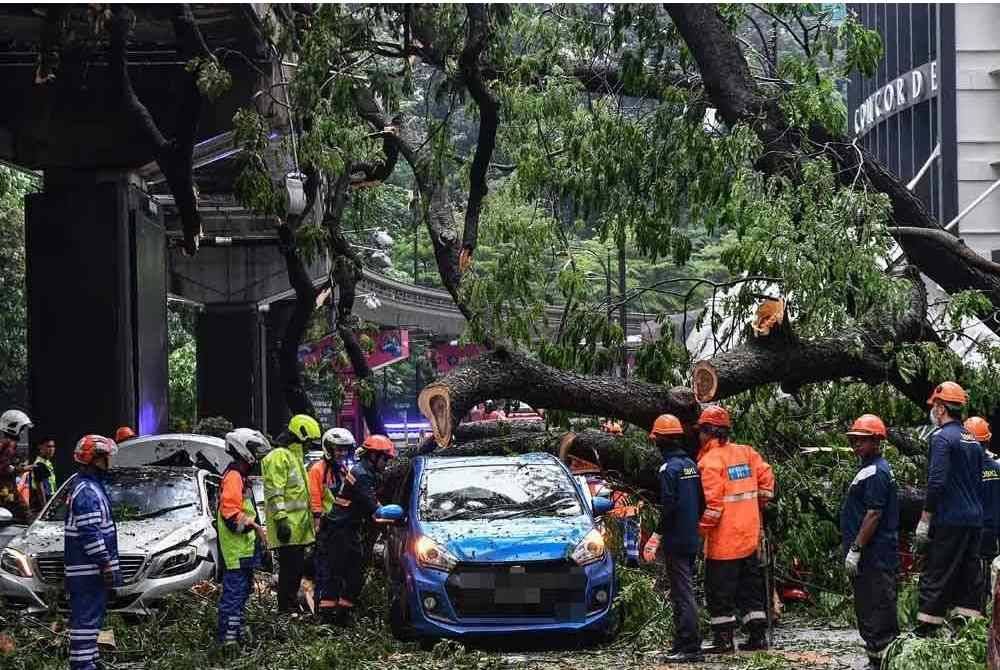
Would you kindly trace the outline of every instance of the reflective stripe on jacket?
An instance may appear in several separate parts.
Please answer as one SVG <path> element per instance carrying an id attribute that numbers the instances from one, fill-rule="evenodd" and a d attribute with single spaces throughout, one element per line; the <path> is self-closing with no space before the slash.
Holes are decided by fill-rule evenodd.
<path id="1" fill-rule="evenodd" d="M 116 582 L 120 582 L 116 525 L 112 517 L 110 502 L 103 485 L 97 478 L 80 473 L 74 481 L 72 490 L 69 496 L 64 531 L 64 555 L 65 575 L 67 580 L 100 575 L 103 569 L 109 568 L 116 573 Z"/>
<path id="2" fill-rule="evenodd" d="M 280 446 L 274 449 L 265 456 L 261 463 L 263 477 L 265 501 L 265 512 L 269 547 L 274 548 L 286 545 L 303 545 L 312 543 L 315 539 L 310 507 L 309 494 L 301 444 L 293 443 L 287 446 Z M 282 519 L 287 519 L 291 532 L 291 538 L 286 544 L 278 539 L 277 522 Z"/>
<path id="3" fill-rule="evenodd" d="M 320 516 L 330 511 L 334 503 L 334 492 L 340 489 L 342 477 L 341 466 L 335 463 L 331 463 L 325 458 L 314 463 L 310 468 L 308 473 L 311 510 L 314 516 Z"/>
<path id="4" fill-rule="evenodd" d="M 368 464 L 363 460 L 355 464 L 343 478 L 343 482 L 338 493 L 335 497 L 334 506 L 328 517 L 335 526 L 351 525 L 358 525 L 370 519 L 379 505 L 376 495 L 378 481 L 376 476 L 369 468 Z"/>
<path id="5" fill-rule="evenodd" d="M 760 541 L 761 523 L 760 506 L 773 498 L 774 480 L 772 469 L 752 447 L 713 440 L 702 449 L 698 463 L 706 506 L 699 523 L 699 531 L 705 539 L 705 558 L 720 560 L 731 560 L 744 558 L 756 552 Z"/>
<path id="6" fill-rule="evenodd" d="M 983 509 L 980 490 L 982 479 L 983 462 L 985 455 L 981 446 L 959 421 L 954 420 L 942 426 L 931 435 L 927 485 L 924 509 L 933 514 L 931 526 L 983 527 Z"/>
<path id="7" fill-rule="evenodd" d="M 249 484 L 235 468 L 228 468 L 222 479 L 220 501 L 216 516 L 217 530 L 224 569 L 233 570 L 241 568 L 241 559 L 251 559 L 255 556 L 256 538 L 252 525 L 256 520 L 256 509 L 253 503 Z"/>

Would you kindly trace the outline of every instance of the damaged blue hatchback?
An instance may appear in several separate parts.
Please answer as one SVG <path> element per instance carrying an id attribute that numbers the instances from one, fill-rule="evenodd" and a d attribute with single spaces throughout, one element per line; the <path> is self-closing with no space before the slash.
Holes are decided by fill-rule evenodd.
<path id="1" fill-rule="evenodd" d="M 385 553 L 390 586 L 390 622 L 394 634 L 401 639 L 482 636 L 517 633 L 577 633 L 597 641 L 612 638 L 618 628 L 613 603 L 617 587 L 614 562 L 595 518 L 609 511 L 612 503 L 606 498 L 589 498 L 563 464 L 549 454 L 538 454 L 508 457 L 421 457 L 414 459 L 400 492 L 399 507 L 389 506 L 383 514 L 391 522 Z"/>

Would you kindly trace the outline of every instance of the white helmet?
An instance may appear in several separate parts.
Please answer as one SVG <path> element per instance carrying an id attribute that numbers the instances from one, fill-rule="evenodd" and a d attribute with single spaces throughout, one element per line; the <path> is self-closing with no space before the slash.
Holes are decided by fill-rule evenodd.
<path id="1" fill-rule="evenodd" d="M 252 466 L 271 449 L 267 440 L 260 431 L 248 428 L 238 428 L 226 434 L 225 439 L 227 450 L 230 454 L 243 460 Z"/>
<path id="2" fill-rule="evenodd" d="M 4 412 L 0 417 L 0 430 L 7 436 L 13 439 L 17 439 L 24 428 L 33 428 L 33 423 L 26 413 L 20 410 L 15 409 L 11 409 Z"/>
<path id="3" fill-rule="evenodd" d="M 351 449 L 357 444 L 352 433 L 346 429 L 337 427 L 329 429 L 322 435 L 322 445 L 325 452 L 331 456 L 333 456 L 337 448 Z"/>

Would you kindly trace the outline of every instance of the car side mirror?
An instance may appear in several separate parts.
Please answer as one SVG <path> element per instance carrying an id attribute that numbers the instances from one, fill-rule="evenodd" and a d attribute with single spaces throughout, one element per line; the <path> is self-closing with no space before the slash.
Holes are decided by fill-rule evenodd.
<path id="1" fill-rule="evenodd" d="M 595 516 L 599 516 L 609 513 L 614 507 L 614 503 L 609 498 L 601 496 L 597 496 L 592 499 L 592 508 Z"/>
<path id="2" fill-rule="evenodd" d="M 381 506 L 377 511 L 375 517 L 377 521 L 395 523 L 403 521 L 405 514 L 401 506 L 394 504 Z"/>

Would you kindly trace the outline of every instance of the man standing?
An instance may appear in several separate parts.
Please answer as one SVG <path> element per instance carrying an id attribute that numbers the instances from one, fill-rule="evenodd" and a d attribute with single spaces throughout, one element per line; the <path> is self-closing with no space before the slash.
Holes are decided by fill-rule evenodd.
<path id="1" fill-rule="evenodd" d="M 659 450 L 664 461 L 658 472 L 661 492 L 661 515 L 658 530 L 648 540 L 643 551 L 643 559 L 647 562 L 654 562 L 658 548 L 662 546 L 669 578 L 675 636 L 672 651 L 660 660 L 669 663 L 686 663 L 703 661 L 697 607 L 695 599 L 693 581 L 695 558 L 699 549 L 698 522 L 704 508 L 704 499 L 698 469 L 685 447 L 686 442 L 680 421 L 674 415 L 666 414 L 657 418 L 649 437 Z"/>
<path id="2" fill-rule="evenodd" d="M 39 444 L 35 460 L 30 468 L 29 509 L 31 518 L 35 518 L 52 496 L 56 489 L 55 467 L 52 461 L 55 451 L 55 441 L 47 440 Z"/>
<path id="3" fill-rule="evenodd" d="M 983 527 L 980 545 L 980 557 L 982 562 L 983 604 L 991 600 L 990 585 L 990 578 L 992 562 L 998 554 L 998 529 L 1000 529 L 1000 464 L 996 460 L 996 456 L 991 450 L 991 429 L 987 421 L 980 417 L 971 417 L 965 421 L 964 426 L 982 446 L 984 456 L 980 491 L 983 508 Z"/>
<path id="4" fill-rule="evenodd" d="M 267 533 L 270 548 L 277 550 L 279 566 L 278 592 L 277 596 L 279 612 L 290 613 L 298 609 L 298 593 L 304 569 L 305 548 L 314 541 L 315 535 L 310 511 L 309 495 L 303 450 L 313 448 L 320 437 L 320 426 L 316 420 L 304 414 L 299 414 L 292 417 L 285 432 L 279 438 L 279 445 L 262 459 Z"/>
<path id="5" fill-rule="evenodd" d="M 225 438 L 226 447 L 233 460 L 223 474 L 216 523 L 223 568 L 222 592 L 218 609 L 218 640 L 226 651 L 237 646 L 243 637 L 244 609 L 251 592 L 254 568 L 258 565 L 263 547 L 267 547 L 267 535 L 258 518 L 248 477 L 252 467 L 269 448 L 266 438 L 258 431 L 247 428 L 240 428 L 228 433 Z"/>
<path id="6" fill-rule="evenodd" d="M 774 480 L 772 469 L 752 447 L 729 442 L 731 422 L 728 412 L 720 406 L 710 405 L 703 410 L 698 422 L 700 451 L 698 463 L 706 506 L 699 523 L 699 531 L 704 538 L 706 597 L 713 634 L 713 642 L 703 649 L 710 653 L 728 653 L 734 650 L 733 633 L 737 625 L 737 612 L 742 615 L 741 621 L 750 638 L 740 649 L 755 650 L 768 648 L 764 577 L 758 555 L 762 524 L 761 508 L 774 497 Z"/>
<path id="7" fill-rule="evenodd" d="M 885 650 L 898 635 L 896 599 L 896 573 L 898 566 L 898 540 L 899 508 L 896 484 L 891 468 L 881 454 L 881 442 L 887 435 L 885 425 L 878 416 L 866 414 L 856 419 L 847 435 L 855 455 L 861 460 L 861 467 L 850 484 L 841 512 L 840 522 L 846 570 L 853 586 L 855 610 L 860 634 L 864 641 L 871 669 L 880 667 Z"/>
<path id="8" fill-rule="evenodd" d="M 329 547 L 333 536 L 327 516 L 335 504 L 344 504 L 345 500 L 337 496 L 346 475 L 353 464 L 350 460 L 356 445 L 354 437 L 346 428 L 331 428 L 324 433 L 322 440 L 324 455 L 322 459 L 313 464 L 309 470 L 310 501 L 316 538 L 314 553 L 316 596 L 319 603 L 318 612 L 321 619 L 328 622 L 333 620 L 338 600 L 327 595 L 332 591 L 329 585 L 330 575 L 330 554 L 336 549 Z"/>
<path id="9" fill-rule="evenodd" d="M 17 485 L 18 468 L 17 445 L 23 430 L 34 427 L 31 420 L 22 410 L 10 409 L 0 415 L 0 507 L 7 508 L 17 519 L 26 519 L 27 511 L 19 495 Z"/>
<path id="10" fill-rule="evenodd" d="M 944 382 L 935 389 L 928 401 L 931 422 L 939 428 L 931 435 L 928 480 L 924 510 L 915 533 L 917 547 L 927 547 L 926 564 L 919 581 L 919 606 L 916 633 L 921 636 L 929 635 L 945 622 L 945 617 L 950 614 L 971 617 L 981 616 L 982 573 L 979 558 L 983 513 L 980 490 L 984 457 L 982 447 L 960 422 L 962 409 L 968 400 L 964 388 L 953 382 Z"/>
<path id="11" fill-rule="evenodd" d="M 65 584 L 69 596 L 70 614 L 69 630 L 70 646 L 69 667 L 73 670 L 97 670 L 99 657 L 97 639 L 104 620 L 109 592 L 122 583 L 118 562 L 117 531 L 103 479 L 118 446 L 109 438 L 98 435 L 86 435 L 78 442 L 74 451 L 74 460 L 81 465 L 67 501 L 64 550 Z"/>
<path id="12" fill-rule="evenodd" d="M 323 597 L 329 600 L 336 600 L 336 609 L 328 615 L 339 625 L 347 625 L 350 621 L 356 601 L 362 590 L 365 574 L 364 527 L 377 516 L 380 505 L 376 496 L 379 480 L 389 461 L 396 457 L 396 448 L 388 437 L 381 435 L 369 435 L 358 452 L 359 460 L 345 476 L 339 491 L 335 495 L 334 503 L 325 523 L 325 532 L 329 536 L 326 542 L 329 549 L 330 576 L 328 582 L 329 590 L 324 591 Z"/>

